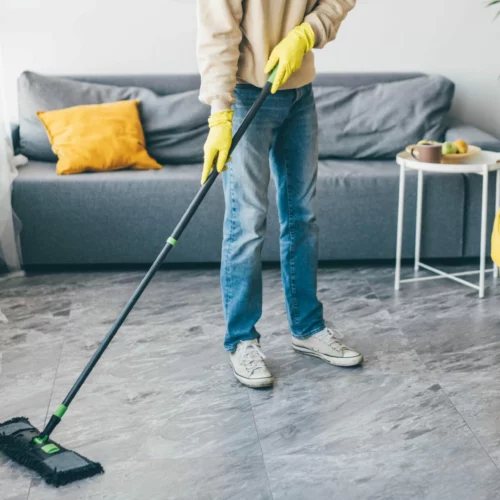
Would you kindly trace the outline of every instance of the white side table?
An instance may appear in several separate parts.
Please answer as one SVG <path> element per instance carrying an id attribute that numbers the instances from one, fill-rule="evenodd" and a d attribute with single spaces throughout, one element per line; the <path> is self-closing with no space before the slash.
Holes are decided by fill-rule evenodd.
<path id="1" fill-rule="evenodd" d="M 496 210 L 500 205 L 500 153 L 484 151 L 467 159 L 456 165 L 422 163 L 416 160 L 406 152 L 399 153 L 396 160 L 400 167 L 399 203 L 398 210 L 397 243 L 396 269 L 395 276 L 395 289 L 399 291 L 401 283 L 420 281 L 443 278 L 448 278 L 479 291 L 479 297 L 484 298 L 485 278 L 485 272 L 493 272 L 495 277 L 498 277 L 498 269 L 496 265 L 490 270 L 486 270 L 487 215 L 488 201 L 488 186 L 489 172 L 496 171 Z M 450 274 L 420 262 L 420 253 L 422 222 L 423 180 L 424 172 L 433 172 L 446 173 L 451 175 L 470 173 L 481 175 L 483 179 L 481 227 L 480 238 L 480 270 Z M 401 280 L 400 276 L 401 268 L 403 228 L 405 185 L 405 173 L 407 169 L 418 171 L 416 231 L 415 250 L 415 270 L 421 268 L 436 274 L 437 276 L 424 277 Z M 480 274 L 479 287 L 460 277 L 473 274 Z"/>

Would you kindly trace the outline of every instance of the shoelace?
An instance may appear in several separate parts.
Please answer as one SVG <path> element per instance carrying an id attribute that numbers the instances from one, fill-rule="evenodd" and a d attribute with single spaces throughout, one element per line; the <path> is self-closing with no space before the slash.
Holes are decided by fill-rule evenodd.
<path id="1" fill-rule="evenodd" d="M 247 367 L 252 373 L 256 370 L 262 368 L 266 368 L 264 361 L 266 357 L 260 349 L 256 343 L 245 343 L 242 349 L 241 356 L 242 363 L 246 365 Z"/>
<path id="2" fill-rule="evenodd" d="M 326 328 L 324 331 L 317 335 L 318 340 L 333 348 L 342 352 L 346 348 L 341 342 L 335 335 L 335 332 L 330 329 L 331 328 Z"/>

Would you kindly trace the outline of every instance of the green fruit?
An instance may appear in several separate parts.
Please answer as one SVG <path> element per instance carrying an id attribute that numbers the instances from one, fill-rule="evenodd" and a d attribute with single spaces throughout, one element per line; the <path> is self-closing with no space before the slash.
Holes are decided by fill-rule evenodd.
<path id="1" fill-rule="evenodd" d="M 442 154 L 445 155 L 456 154 L 458 153 L 458 149 L 456 145 L 450 142 L 445 142 L 442 147 Z"/>

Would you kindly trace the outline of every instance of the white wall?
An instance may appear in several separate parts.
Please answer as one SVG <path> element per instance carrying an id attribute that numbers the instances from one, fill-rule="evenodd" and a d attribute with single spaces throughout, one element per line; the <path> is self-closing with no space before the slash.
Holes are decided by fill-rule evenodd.
<path id="1" fill-rule="evenodd" d="M 3 47 L 7 90 L 11 115 L 15 116 L 15 81 L 19 73 L 25 69 L 55 74 L 110 73 L 187 73 L 197 71 L 195 55 L 196 13 L 194 0 L 0 0 L 0 42 Z M 500 57 L 500 20 L 493 22 L 494 10 L 484 8 L 485 0 L 358 0 L 358 6 L 342 27 L 338 40 L 317 54 L 318 71 L 422 71 L 445 74 L 457 83 L 457 98 L 452 113 L 500 136 Z"/>

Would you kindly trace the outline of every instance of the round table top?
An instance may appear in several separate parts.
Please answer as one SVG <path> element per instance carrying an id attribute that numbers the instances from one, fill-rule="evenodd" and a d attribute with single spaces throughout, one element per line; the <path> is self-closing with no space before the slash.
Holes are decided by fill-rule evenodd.
<path id="1" fill-rule="evenodd" d="M 397 156 L 396 160 L 399 165 L 411 169 L 430 172 L 449 173 L 476 173 L 480 174 L 484 173 L 485 168 L 489 171 L 496 171 L 500 170 L 500 153 L 487 151 L 483 151 L 473 156 L 464 159 L 458 164 L 437 164 L 420 162 L 412 157 L 408 152 L 400 152 Z"/>

